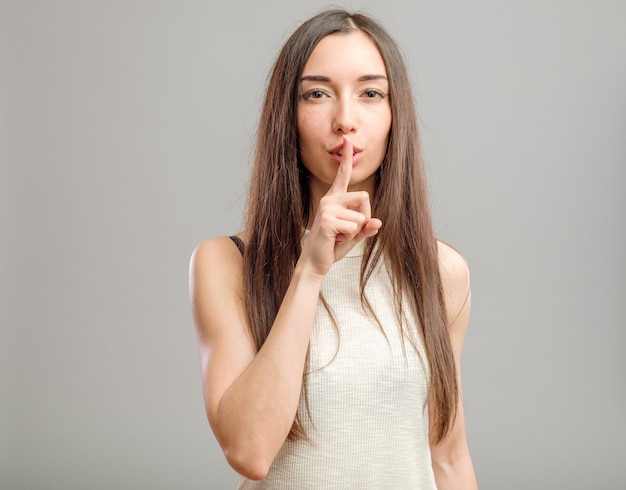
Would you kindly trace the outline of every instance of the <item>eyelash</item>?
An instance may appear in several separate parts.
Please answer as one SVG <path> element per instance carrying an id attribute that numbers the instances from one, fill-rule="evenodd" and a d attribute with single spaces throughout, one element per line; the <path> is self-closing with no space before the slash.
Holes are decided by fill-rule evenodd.
<path id="1" fill-rule="evenodd" d="M 363 92 L 366 94 L 376 94 L 372 97 L 366 97 L 369 98 L 378 98 L 382 99 L 386 98 L 388 94 L 386 94 L 380 91 L 372 89 L 370 89 Z"/>
<path id="2" fill-rule="evenodd" d="M 324 96 L 329 96 L 325 91 L 318 89 L 312 89 L 302 94 L 302 99 L 306 101 L 309 100 L 319 100 L 323 97 L 314 97 L 314 94 L 320 94 Z M 362 92 L 362 94 L 373 94 L 373 96 L 368 96 L 364 98 L 371 99 L 384 99 L 389 95 L 377 90 L 369 89 Z"/>
<path id="3" fill-rule="evenodd" d="M 324 91 L 317 89 L 312 89 L 302 94 L 303 101 L 304 100 L 311 100 L 309 99 L 318 100 L 322 98 L 320 97 L 313 97 L 314 94 L 320 94 L 327 95 Z"/>

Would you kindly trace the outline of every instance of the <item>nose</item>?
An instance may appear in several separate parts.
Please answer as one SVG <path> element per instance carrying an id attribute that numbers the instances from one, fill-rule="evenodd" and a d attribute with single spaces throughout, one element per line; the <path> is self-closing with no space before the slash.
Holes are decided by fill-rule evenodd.
<path id="1" fill-rule="evenodd" d="M 357 119 L 356 109 L 354 106 L 354 102 L 349 98 L 344 97 L 336 101 L 335 106 L 335 111 L 333 121 L 333 131 L 342 134 L 348 134 L 355 131 L 357 128 L 356 118 Z"/>

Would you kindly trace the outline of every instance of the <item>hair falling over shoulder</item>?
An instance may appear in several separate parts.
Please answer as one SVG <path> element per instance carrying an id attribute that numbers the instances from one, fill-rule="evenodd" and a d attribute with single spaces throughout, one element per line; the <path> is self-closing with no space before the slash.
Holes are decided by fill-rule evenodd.
<path id="1" fill-rule="evenodd" d="M 269 79 L 258 128 L 254 165 L 251 177 L 245 225 L 247 240 L 244 257 L 244 299 L 251 331 L 257 350 L 262 346 L 269 333 L 300 256 L 302 233 L 308 221 L 311 207 L 307 172 L 299 161 L 296 116 L 300 76 L 311 53 L 320 40 L 329 34 L 362 30 L 375 42 L 385 63 L 389 82 L 392 123 L 387 152 L 377 178 L 372 214 L 383 221 L 381 233 L 369 240 L 361 268 L 361 291 L 375 266 L 383 257 L 392 272 L 397 305 L 408 304 L 419 324 L 413 327 L 422 338 L 430 370 L 431 401 L 435 415 L 431 440 L 436 443 L 443 440 L 450 429 L 457 409 L 458 393 L 454 360 L 447 326 L 436 244 L 432 223 L 420 147 L 417 120 L 411 88 L 403 58 L 395 42 L 379 24 L 367 16 L 329 9 L 303 23 L 285 43 L 276 60 Z M 290 439 L 307 438 L 298 414 L 289 435 Z M 306 375 L 303 380 L 303 392 L 306 397 Z"/>

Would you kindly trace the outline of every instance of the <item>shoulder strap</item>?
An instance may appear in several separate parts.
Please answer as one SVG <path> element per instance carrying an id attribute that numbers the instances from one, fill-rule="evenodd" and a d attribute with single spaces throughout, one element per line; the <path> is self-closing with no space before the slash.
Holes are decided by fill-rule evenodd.
<path id="1" fill-rule="evenodd" d="M 242 255 L 244 254 L 244 244 L 242 240 L 238 237 L 234 235 L 230 236 L 229 237 L 235 244 L 239 250 Z"/>

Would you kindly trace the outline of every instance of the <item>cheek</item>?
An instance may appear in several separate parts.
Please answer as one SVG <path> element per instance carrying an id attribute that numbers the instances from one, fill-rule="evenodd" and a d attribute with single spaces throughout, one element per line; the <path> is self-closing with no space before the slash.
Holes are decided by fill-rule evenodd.
<path id="1" fill-rule="evenodd" d="M 298 135 L 300 142 L 301 146 L 305 147 L 315 142 L 316 136 L 316 130 L 319 126 L 315 118 L 311 114 L 307 113 L 299 113 L 297 117 L 297 123 Z"/>
<path id="2" fill-rule="evenodd" d="M 385 119 L 384 117 L 381 121 L 379 132 L 380 135 L 385 144 L 385 146 L 390 135 L 392 121 L 391 119 L 391 115 L 390 115 Z"/>
<path id="3" fill-rule="evenodd" d="M 379 143 L 386 142 L 390 133 L 392 121 L 391 111 L 389 107 L 379 107 L 367 115 L 366 123 L 364 122 L 363 126 L 369 137 L 371 142 L 375 142 Z"/>
<path id="4" fill-rule="evenodd" d="M 392 123 L 392 119 L 391 108 L 388 108 L 384 117 L 381 118 L 381 130 L 385 135 L 386 139 L 389 135 L 391 128 Z"/>
<path id="5" fill-rule="evenodd" d="M 300 111 L 298 111 L 296 121 L 297 130 L 299 138 L 301 139 L 305 136 L 307 131 L 306 130 L 308 126 L 308 120 L 307 116 Z"/>
<path id="6" fill-rule="evenodd" d="M 391 125 L 389 121 L 385 121 L 384 119 L 378 120 L 376 125 L 372 129 L 370 133 L 370 137 L 379 142 L 386 142 L 390 134 Z"/>

